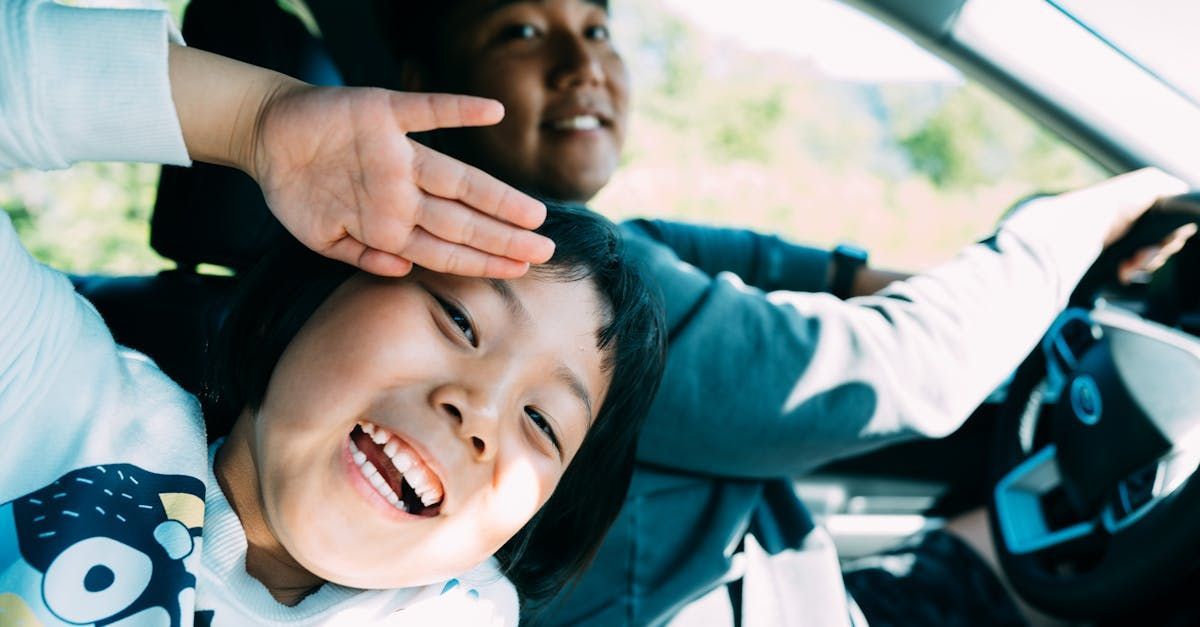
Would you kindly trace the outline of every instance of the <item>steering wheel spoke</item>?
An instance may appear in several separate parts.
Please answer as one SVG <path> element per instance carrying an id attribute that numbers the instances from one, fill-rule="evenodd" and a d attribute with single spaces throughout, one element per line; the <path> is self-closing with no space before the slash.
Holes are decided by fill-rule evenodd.
<path id="1" fill-rule="evenodd" d="M 1119 481 L 1113 494 L 1101 514 L 1102 525 L 1109 534 L 1117 534 L 1137 523 L 1158 505 L 1173 495 L 1194 473 L 1200 465 L 1200 450 L 1182 448 L 1174 451 L 1170 454 Z"/>
<path id="2" fill-rule="evenodd" d="M 1051 444 L 1041 449 L 1014 468 L 998 482 L 994 490 L 994 506 L 999 528 L 1009 553 L 1016 555 L 1030 554 L 1062 546 L 1093 535 L 1099 528 L 1095 519 L 1071 520 L 1070 508 L 1062 502 L 1062 476 L 1059 470 L 1056 445 Z"/>

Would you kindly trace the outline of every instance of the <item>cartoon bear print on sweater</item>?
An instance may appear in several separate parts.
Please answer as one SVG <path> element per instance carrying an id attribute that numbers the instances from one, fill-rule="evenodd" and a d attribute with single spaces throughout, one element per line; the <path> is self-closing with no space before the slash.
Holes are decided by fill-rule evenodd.
<path id="1" fill-rule="evenodd" d="M 195 577 L 185 569 L 184 559 L 198 549 L 204 513 L 204 484 L 197 477 L 156 474 L 125 463 L 82 468 L 68 473 L 49 485 L 0 506 L 0 623 L 23 617 L 32 625 L 158 625 L 174 627 L 183 625 L 182 616 L 193 612 Z"/>

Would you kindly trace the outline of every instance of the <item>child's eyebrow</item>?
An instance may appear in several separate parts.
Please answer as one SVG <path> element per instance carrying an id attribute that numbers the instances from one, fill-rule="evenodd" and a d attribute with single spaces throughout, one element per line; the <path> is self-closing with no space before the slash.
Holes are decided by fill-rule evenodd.
<path id="1" fill-rule="evenodd" d="M 587 412 L 586 420 L 586 424 L 590 427 L 593 421 L 593 408 L 590 393 L 580 377 L 572 370 L 564 364 L 560 363 L 554 373 L 555 378 L 567 386 L 582 402 Z"/>
<path id="2" fill-rule="evenodd" d="M 498 279 L 489 279 L 485 281 L 501 298 L 512 315 L 521 322 L 531 322 L 532 318 L 520 297 L 514 292 L 506 280 Z"/>
<path id="3" fill-rule="evenodd" d="M 587 424 L 591 424 L 593 416 L 593 405 L 590 393 L 583 381 L 573 370 L 560 361 L 554 372 L 554 377 L 569 388 L 582 402 L 587 412 Z M 500 296 L 513 317 L 524 323 L 532 323 L 532 317 L 521 299 L 511 287 L 507 281 L 500 279 L 486 279 L 486 283 Z"/>

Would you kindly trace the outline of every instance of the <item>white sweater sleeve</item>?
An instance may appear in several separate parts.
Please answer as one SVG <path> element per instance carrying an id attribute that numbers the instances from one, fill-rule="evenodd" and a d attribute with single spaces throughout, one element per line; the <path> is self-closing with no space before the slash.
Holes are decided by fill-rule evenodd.
<path id="1" fill-rule="evenodd" d="M 0 4 L 0 170 L 20 168 L 58 169 L 79 161 L 135 161 L 190 165 L 171 95 L 167 61 L 168 41 L 182 43 L 166 11 L 150 9 L 109 9 L 68 7 L 48 0 L 7 0 Z"/>
<path id="2" fill-rule="evenodd" d="M 52 375 L 78 338 L 87 312 L 82 299 L 77 299 L 69 280 L 63 275 L 37 263 L 21 245 L 6 214 L 0 210 L 0 434 L 7 433 L 6 424 L 9 420 L 28 414 L 30 403 L 41 397 L 52 380 Z"/>
<path id="3" fill-rule="evenodd" d="M 776 477 L 803 473 L 831 460 L 917 436 L 942 436 L 953 432 L 1030 351 L 1066 302 L 1076 283 L 1099 254 L 1117 208 L 1075 202 L 1031 205 L 1008 219 L 990 242 L 969 247 L 953 260 L 871 296 L 842 301 L 830 295 L 789 292 L 764 293 L 744 285 L 729 273 L 709 278 L 643 236 L 625 238 L 664 293 L 670 323 L 674 328 L 665 376 L 641 436 L 638 452 L 640 461 L 701 473 L 743 477 Z"/>

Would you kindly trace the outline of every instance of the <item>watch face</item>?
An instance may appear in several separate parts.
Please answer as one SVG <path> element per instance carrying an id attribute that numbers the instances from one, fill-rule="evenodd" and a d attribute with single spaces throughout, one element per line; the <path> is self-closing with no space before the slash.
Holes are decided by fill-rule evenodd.
<path id="1" fill-rule="evenodd" d="M 838 245 L 833 251 L 835 255 L 864 262 L 868 259 L 868 251 L 861 247 L 850 244 L 843 243 Z"/>

